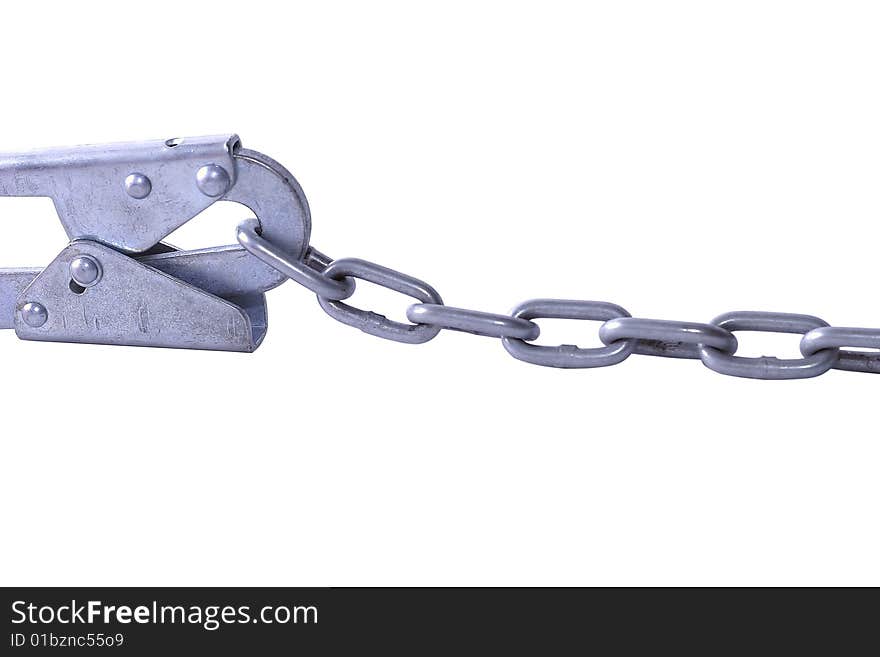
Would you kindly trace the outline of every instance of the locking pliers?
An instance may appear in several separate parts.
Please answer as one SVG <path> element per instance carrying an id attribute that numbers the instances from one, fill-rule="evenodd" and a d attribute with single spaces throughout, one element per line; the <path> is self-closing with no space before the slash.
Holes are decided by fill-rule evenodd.
<path id="1" fill-rule="evenodd" d="M 0 269 L 0 328 L 14 328 L 19 339 L 30 340 L 203 349 L 250 352 L 259 347 L 267 328 L 265 292 L 283 283 L 288 277 L 237 245 L 181 251 L 161 240 L 217 201 L 233 201 L 248 207 L 256 217 L 254 233 L 279 248 L 291 262 L 302 262 L 308 254 L 311 222 L 308 204 L 299 184 L 285 168 L 265 155 L 243 148 L 237 135 L 215 136 L 76 147 L 0 155 L 0 196 L 50 197 L 71 243 L 45 268 Z"/>

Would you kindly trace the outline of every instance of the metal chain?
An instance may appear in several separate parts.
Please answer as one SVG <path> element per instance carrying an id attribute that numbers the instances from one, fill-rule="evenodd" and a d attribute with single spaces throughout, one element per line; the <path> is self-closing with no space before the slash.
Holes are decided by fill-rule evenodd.
<path id="1" fill-rule="evenodd" d="M 315 293 L 322 308 L 336 320 L 381 338 L 413 344 L 431 341 L 443 328 L 501 339 L 506 350 L 517 359 L 537 365 L 564 368 L 607 367 L 621 362 L 633 354 L 672 358 L 698 359 L 715 372 L 738 377 L 773 380 L 811 378 L 833 369 L 880 374 L 880 353 L 851 351 L 845 347 L 880 350 L 880 329 L 833 327 L 817 317 L 799 314 L 745 311 L 722 314 L 708 323 L 634 318 L 622 307 L 606 302 L 550 299 L 534 299 L 521 304 L 509 315 L 490 313 L 445 305 L 435 289 L 423 281 L 364 260 L 350 258 L 333 260 L 311 247 L 302 260 L 292 260 L 286 253 L 260 236 L 257 221 L 251 220 L 238 227 L 238 241 L 249 253 Z M 406 316 L 410 323 L 401 323 L 342 302 L 355 292 L 355 279 L 364 280 L 415 298 L 419 303 L 408 306 Z M 586 348 L 570 345 L 548 346 L 534 344 L 541 330 L 534 320 L 543 318 L 603 321 L 598 333 L 604 347 Z M 801 359 L 780 359 L 765 356 L 750 358 L 735 355 L 738 347 L 735 331 L 750 331 L 801 334 Z"/>

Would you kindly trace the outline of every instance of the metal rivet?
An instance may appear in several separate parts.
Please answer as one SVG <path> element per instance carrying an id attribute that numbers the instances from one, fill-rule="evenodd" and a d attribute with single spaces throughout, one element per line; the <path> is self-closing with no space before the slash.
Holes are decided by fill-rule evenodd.
<path id="1" fill-rule="evenodd" d="M 86 288 L 96 285 L 100 281 L 102 274 L 102 269 L 100 263 L 92 257 L 86 256 L 78 256 L 72 260 L 69 270 L 71 278 L 80 286 Z"/>
<path id="2" fill-rule="evenodd" d="M 28 302 L 21 309 L 22 320 L 29 326 L 33 328 L 40 328 L 48 321 L 48 311 L 42 304 L 34 302 Z"/>
<path id="3" fill-rule="evenodd" d="M 144 199 L 151 193 L 152 187 L 150 179 L 145 175 L 141 173 L 132 173 L 126 177 L 124 182 L 126 193 L 131 197 L 135 199 Z"/>
<path id="4" fill-rule="evenodd" d="M 230 177 L 226 170 L 222 167 L 216 164 L 212 164 L 201 167 L 198 171 L 196 177 L 197 186 L 202 193 L 210 197 L 217 197 L 225 194 L 229 187 L 230 183 Z"/>

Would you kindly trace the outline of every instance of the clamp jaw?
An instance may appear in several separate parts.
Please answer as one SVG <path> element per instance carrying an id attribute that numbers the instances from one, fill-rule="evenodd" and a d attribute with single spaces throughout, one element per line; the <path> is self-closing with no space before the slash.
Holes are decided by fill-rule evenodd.
<path id="1" fill-rule="evenodd" d="M 311 225 L 308 203 L 298 183 L 286 169 L 267 156 L 243 148 L 237 135 L 216 136 L 66 148 L 0 155 L 0 196 L 50 196 L 71 243 L 45 268 L 0 269 L 0 328 L 14 328 L 20 339 L 31 340 L 252 352 L 260 345 L 267 328 L 265 292 L 285 282 L 286 276 L 250 254 L 239 245 L 180 251 L 161 240 L 218 200 L 233 201 L 246 206 L 256 215 L 259 233 L 296 262 L 306 258 Z"/>

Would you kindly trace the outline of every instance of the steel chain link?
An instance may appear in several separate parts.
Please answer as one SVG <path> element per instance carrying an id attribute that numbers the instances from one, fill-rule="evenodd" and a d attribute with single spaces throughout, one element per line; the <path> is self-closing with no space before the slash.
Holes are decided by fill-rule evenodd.
<path id="1" fill-rule="evenodd" d="M 378 337 L 411 344 L 427 342 L 444 329 L 501 339 L 506 351 L 516 358 L 537 365 L 562 368 L 607 367 L 621 362 L 632 354 L 701 360 L 706 367 L 729 376 L 773 380 L 815 377 L 833 369 L 880 374 L 880 329 L 835 327 L 814 316 L 785 313 L 744 311 L 722 314 L 708 323 L 634 318 L 623 308 L 609 302 L 548 299 L 535 299 L 522 303 L 507 315 L 447 306 L 434 288 L 419 279 L 364 260 L 350 258 L 334 260 L 311 247 L 302 261 L 291 259 L 284 252 L 260 236 L 257 221 L 251 220 L 238 227 L 238 241 L 249 253 L 315 293 L 321 306 L 332 318 Z M 342 302 L 353 295 L 358 278 L 414 298 L 420 303 L 410 305 L 405 313 L 410 323 L 395 322 L 380 314 L 358 308 Z M 587 348 L 571 345 L 548 346 L 534 344 L 541 331 L 535 320 L 543 318 L 602 321 L 597 335 L 604 346 Z M 736 331 L 750 331 L 800 334 L 802 358 L 786 359 L 764 356 L 756 358 L 738 357 Z M 870 352 L 853 352 L 852 348 L 878 350 Z"/>

